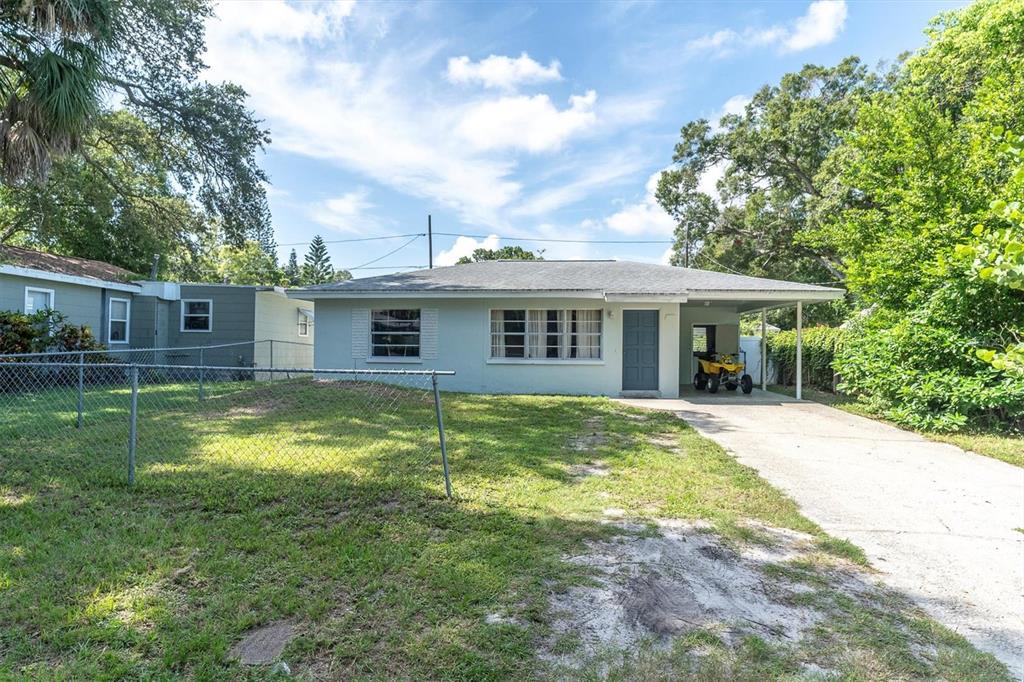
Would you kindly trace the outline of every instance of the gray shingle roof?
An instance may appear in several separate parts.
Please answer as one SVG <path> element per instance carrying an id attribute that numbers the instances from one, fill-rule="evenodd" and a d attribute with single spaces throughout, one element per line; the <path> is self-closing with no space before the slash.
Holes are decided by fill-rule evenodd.
<path id="1" fill-rule="evenodd" d="M 128 270 L 105 262 L 70 256 L 63 256 L 12 246 L 0 246 L 0 264 L 6 264 L 48 272 L 115 282 L 128 282 L 139 277 Z"/>
<path id="2" fill-rule="evenodd" d="M 841 296 L 842 290 L 813 285 L 709 271 L 630 261 L 588 260 L 561 261 L 545 260 L 541 261 L 487 261 L 371 277 L 309 287 L 301 291 L 312 294 L 381 293 L 477 293 L 578 292 L 632 295 L 670 295 L 706 292 L 767 292 Z"/>

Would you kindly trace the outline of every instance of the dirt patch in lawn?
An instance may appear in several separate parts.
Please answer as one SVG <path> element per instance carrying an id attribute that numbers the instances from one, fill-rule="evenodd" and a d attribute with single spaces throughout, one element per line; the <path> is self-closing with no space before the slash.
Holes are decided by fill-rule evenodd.
<path id="1" fill-rule="evenodd" d="M 569 465 L 569 474 L 575 479 L 582 479 L 594 476 L 609 476 L 610 470 L 604 462 L 598 461 L 585 462 L 587 463 Z"/>
<path id="2" fill-rule="evenodd" d="M 607 444 L 609 440 L 603 429 L 603 421 L 598 417 L 594 417 L 584 421 L 582 432 L 570 438 L 568 444 L 570 449 L 579 452 L 593 452 Z"/>
<path id="3" fill-rule="evenodd" d="M 721 538 L 703 524 L 661 521 L 653 533 L 649 526 L 623 521 L 609 521 L 624 532 L 611 540 L 588 543 L 586 552 L 568 560 L 592 571 L 592 582 L 553 596 L 551 606 L 555 617 L 550 638 L 542 647 L 541 658 L 556 665 L 577 669 L 598 655 L 633 651 L 642 645 L 670 648 L 674 639 L 694 631 L 710 632 L 732 647 L 751 634 L 768 641 L 795 643 L 829 615 L 810 605 L 814 600 L 802 598 L 816 588 L 772 568 L 809 557 L 814 553 L 814 537 L 792 531 L 758 526 L 758 535 L 770 537 L 770 543 L 737 547 Z M 872 589 L 870 577 L 855 565 L 837 562 L 829 572 L 829 583 L 859 600 Z M 566 652 L 565 639 L 574 639 L 576 645 Z"/>
<path id="4" fill-rule="evenodd" d="M 247 633 L 244 638 L 231 647 L 229 656 L 246 665 L 263 665 L 275 662 L 279 659 L 284 649 L 294 636 L 295 632 L 294 628 L 290 623 L 282 622 L 272 624 L 258 628 Z"/>

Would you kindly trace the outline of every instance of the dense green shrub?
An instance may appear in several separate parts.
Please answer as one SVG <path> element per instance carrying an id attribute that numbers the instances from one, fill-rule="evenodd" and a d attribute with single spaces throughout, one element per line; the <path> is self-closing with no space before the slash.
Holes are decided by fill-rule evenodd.
<path id="1" fill-rule="evenodd" d="M 54 352 L 80 350 L 100 350 L 104 347 L 95 339 L 89 327 L 84 325 L 78 326 L 67 323 L 66 318 L 62 313 L 51 310 L 43 310 L 31 315 L 12 311 L 0 311 L 0 354 Z"/>
<path id="2" fill-rule="evenodd" d="M 1005 319 L 1024 319 L 1024 298 L 995 296 L 991 285 L 967 280 L 958 273 L 951 273 L 947 283 L 907 313 L 881 308 L 873 315 L 856 323 L 836 354 L 835 367 L 843 379 L 840 389 L 856 394 L 874 411 L 898 423 L 921 429 L 953 431 L 968 427 L 1019 427 L 1024 419 L 1024 380 L 999 370 L 978 358 L 977 350 L 996 344 Z"/>
<path id="3" fill-rule="evenodd" d="M 837 347 L 843 343 L 847 335 L 845 329 L 823 326 L 816 326 L 803 330 L 803 343 L 802 364 L 804 384 L 828 391 L 833 390 L 833 362 Z M 787 385 L 795 384 L 796 368 L 796 330 L 789 330 L 767 335 L 767 342 L 770 360 L 774 363 L 777 383 Z"/>

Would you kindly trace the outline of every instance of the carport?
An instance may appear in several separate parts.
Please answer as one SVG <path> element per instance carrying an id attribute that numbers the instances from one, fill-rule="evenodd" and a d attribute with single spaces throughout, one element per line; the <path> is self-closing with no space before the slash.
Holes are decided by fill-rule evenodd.
<path id="1" fill-rule="evenodd" d="M 781 282 L 764 279 L 764 289 L 734 290 L 690 290 L 686 302 L 680 303 L 680 386 L 691 384 L 696 368 L 694 357 L 702 335 L 707 343 L 713 341 L 715 350 L 720 353 L 738 354 L 740 350 L 740 317 L 746 314 L 760 312 L 761 322 L 761 360 L 758 376 L 754 378 L 763 391 L 767 389 L 767 344 L 766 340 L 767 314 L 769 310 L 791 307 L 796 308 L 796 398 L 802 399 L 802 359 L 803 305 L 840 299 L 845 292 L 838 289 L 786 283 L 787 289 L 777 289 Z M 758 280 L 744 276 L 743 280 Z"/>

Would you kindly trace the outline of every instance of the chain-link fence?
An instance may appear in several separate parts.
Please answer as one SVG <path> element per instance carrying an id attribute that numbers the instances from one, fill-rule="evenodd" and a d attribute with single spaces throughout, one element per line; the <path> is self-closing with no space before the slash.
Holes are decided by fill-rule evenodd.
<path id="1" fill-rule="evenodd" d="M 0 355 L 0 362 L 29 362 L 79 364 L 111 363 L 149 365 L 173 365 L 182 366 L 199 365 L 223 367 L 288 368 L 307 368 L 313 366 L 313 343 L 269 339 L 218 344 L 175 347 L 141 348 L 113 348 L 85 351 L 60 351 Z"/>
<path id="2" fill-rule="evenodd" d="M 370 457 L 428 470 L 436 466 L 438 482 L 443 474 L 446 495 L 451 496 L 439 379 L 453 372 L 382 370 L 332 370 L 303 367 L 261 367 L 109 362 L 81 354 L 72 360 L 62 356 L 58 363 L 0 356 L 0 463 L 0 472 L 15 476 L 52 473 L 55 481 L 66 475 L 103 482 L 142 482 L 170 477 L 224 477 L 228 486 L 232 477 L 244 477 L 248 486 L 254 477 L 324 477 L 349 474 Z"/>

